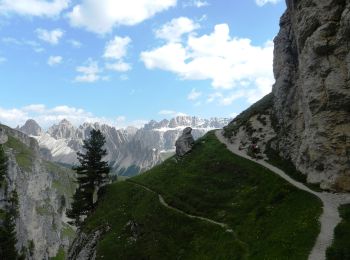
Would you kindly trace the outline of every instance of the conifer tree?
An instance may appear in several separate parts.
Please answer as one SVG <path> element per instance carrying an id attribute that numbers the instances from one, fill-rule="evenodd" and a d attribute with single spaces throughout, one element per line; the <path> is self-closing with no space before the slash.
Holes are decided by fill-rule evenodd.
<path id="1" fill-rule="evenodd" d="M 77 180 L 78 186 L 74 195 L 73 198 L 72 208 L 67 211 L 67 216 L 72 219 L 74 219 L 73 223 L 78 226 L 80 226 L 82 222 L 82 217 L 86 216 L 93 210 L 95 205 L 94 196 L 100 187 L 107 183 L 109 178 L 108 174 L 110 170 L 107 162 L 102 160 L 107 154 L 107 151 L 103 147 L 106 141 L 100 130 L 92 130 L 88 139 L 84 141 L 83 148 L 85 153 L 77 152 L 77 157 L 80 165 L 74 168 L 77 174 Z"/>

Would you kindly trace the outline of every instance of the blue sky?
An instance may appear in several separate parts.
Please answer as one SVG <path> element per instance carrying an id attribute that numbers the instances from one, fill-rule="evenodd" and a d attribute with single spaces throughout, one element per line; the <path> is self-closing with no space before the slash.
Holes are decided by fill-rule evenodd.
<path id="1" fill-rule="evenodd" d="M 127 0 L 81 0 L 77 1 L 61 0 L 0 0 L 0 122 L 13 126 L 24 123 L 27 118 L 35 118 L 44 128 L 65 118 L 76 124 L 86 121 L 99 121 L 122 127 L 128 125 L 139 125 L 151 119 L 158 120 L 184 114 L 205 117 L 230 117 L 240 112 L 270 91 L 273 83 L 272 64 L 273 46 L 271 42 L 278 31 L 279 18 L 285 9 L 284 0 Z"/>

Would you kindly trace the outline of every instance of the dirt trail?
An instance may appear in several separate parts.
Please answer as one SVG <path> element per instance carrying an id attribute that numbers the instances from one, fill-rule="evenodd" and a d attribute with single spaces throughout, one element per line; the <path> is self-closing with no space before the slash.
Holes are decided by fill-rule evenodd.
<path id="1" fill-rule="evenodd" d="M 308 259 L 311 260 L 322 260 L 326 259 L 326 250 L 332 243 L 334 232 L 334 228 L 338 225 L 341 220 L 338 209 L 340 205 L 350 203 L 350 194 L 337 194 L 326 192 L 316 192 L 312 190 L 306 186 L 304 184 L 294 180 L 281 170 L 263 160 L 256 160 L 252 158 L 242 151 L 238 149 L 240 143 L 230 143 L 223 135 L 221 130 L 217 130 L 215 133 L 219 141 L 226 145 L 227 149 L 233 153 L 239 156 L 243 157 L 261 165 L 269 169 L 287 181 L 291 184 L 299 189 L 303 190 L 312 194 L 318 197 L 322 201 L 323 205 L 323 212 L 320 217 L 321 231 L 311 252 Z"/>
<path id="2" fill-rule="evenodd" d="M 131 183 L 144 189 L 148 191 L 158 195 L 159 201 L 163 206 L 167 208 L 175 211 L 181 214 L 193 219 L 197 219 L 213 224 L 217 225 L 225 229 L 226 232 L 233 233 L 233 230 L 229 228 L 227 224 L 215 221 L 214 220 L 199 216 L 192 215 L 185 212 L 179 209 L 169 205 L 160 194 L 159 194 L 153 190 L 141 184 L 130 181 L 127 182 L 130 183 Z"/>

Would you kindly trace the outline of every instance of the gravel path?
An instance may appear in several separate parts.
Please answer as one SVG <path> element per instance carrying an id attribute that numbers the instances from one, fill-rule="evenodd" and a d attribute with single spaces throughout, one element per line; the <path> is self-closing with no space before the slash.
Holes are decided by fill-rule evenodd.
<path id="1" fill-rule="evenodd" d="M 326 259 L 326 250 L 332 243 L 334 232 L 334 228 L 338 225 L 341 220 L 338 209 L 340 205 L 350 203 L 350 194 L 337 194 L 325 192 L 316 192 L 310 189 L 303 184 L 294 180 L 281 170 L 271 165 L 265 161 L 261 160 L 256 160 L 252 158 L 243 152 L 238 149 L 239 143 L 230 143 L 223 135 L 221 130 L 217 130 L 215 133 L 219 141 L 226 145 L 227 149 L 228 149 L 233 153 L 239 156 L 243 157 L 261 165 L 269 169 L 287 181 L 291 184 L 300 189 L 310 193 L 320 198 L 323 204 L 323 212 L 319 219 L 321 226 L 321 231 L 311 252 L 308 259 L 311 260 L 322 260 Z"/>
<path id="2" fill-rule="evenodd" d="M 213 224 L 217 225 L 225 229 L 226 232 L 233 233 L 233 230 L 229 228 L 227 224 L 215 221 L 214 220 L 199 216 L 192 215 L 185 212 L 179 209 L 169 205 L 160 194 L 149 188 L 148 187 L 138 183 L 130 181 L 127 182 L 130 183 L 131 183 L 144 189 L 157 195 L 158 195 L 159 201 L 163 206 L 167 208 L 175 211 L 181 214 L 193 219 L 197 219 Z"/>

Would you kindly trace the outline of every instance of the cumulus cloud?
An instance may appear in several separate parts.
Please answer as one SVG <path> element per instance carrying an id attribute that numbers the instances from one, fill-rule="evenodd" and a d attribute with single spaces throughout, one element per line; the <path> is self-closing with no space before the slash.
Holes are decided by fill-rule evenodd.
<path id="1" fill-rule="evenodd" d="M 63 60 L 64 59 L 60 56 L 51 56 L 49 57 L 47 62 L 49 66 L 54 66 L 60 64 Z"/>
<path id="2" fill-rule="evenodd" d="M 197 91 L 195 90 L 197 89 L 192 89 L 187 98 L 189 99 L 187 100 L 191 100 L 193 101 L 198 99 L 202 94 L 201 92 Z"/>
<path id="3" fill-rule="evenodd" d="M 91 59 L 88 59 L 86 63 L 84 65 L 76 67 L 76 71 L 80 74 L 76 76 L 75 81 L 78 82 L 83 82 L 92 83 L 97 81 L 101 79 L 101 78 L 100 74 L 101 70 L 98 65 L 98 62 Z"/>
<path id="4" fill-rule="evenodd" d="M 262 6 L 263 6 L 269 3 L 274 4 L 276 4 L 282 0 L 255 0 L 256 4 L 261 7 Z"/>
<path id="5" fill-rule="evenodd" d="M 15 108 L 7 109 L 0 107 L 0 123 L 13 127 L 24 124 L 26 120 L 33 119 L 39 123 L 42 127 L 46 128 L 61 121 L 61 120 L 66 119 L 72 123 L 77 126 L 85 122 L 106 124 L 114 126 L 120 128 L 128 126 L 134 126 L 139 127 L 143 126 L 147 122 L 144 120 L 140 120 L 128 121 L 125 116 L 118 116 L 110 118 L 102 117 L 97 117 L 92 113 L 84 110 L 84 109 L 63 105 L 58 106 L 49 108 L 42 104 L 32 104 L 27 106 L 19 108 Z"/>
<path id="6" fill-rule="evenodd" d="M 233 37 L 230 36 L 229 27 L 226 23 L 217 25 L 212 33 L 200 36 L 190 34 L 186 39 L 178 42 L 168 41 L 163 45 L 151 50 L 142 52 L 140 57 L 147 69 L 158 69 L 168 71 L 174 73 L 184 80 L 210 80 L 214 89 L 221 90 L 230 90 L 234 88 L 240 91 L 229 96 L 225 95 L 220 99 L 218 92 L 213 96 L 208 98 L 209 102 L 219 99 L 221 104 L 227 105 L 239 98 L 245 96 L 249 102 L 256 100 L 255 96 L 259 97 L 271 91 L 271 87 L 274 80 L 272 71 L 273 57 L 273 44 L 270 40 L 262 46 L 253 45 L 250 39 Z"/>
<path id="7" fill-rule="evenodd" d="M 155 31 L 155 36 L 158 38 L 163 39 L 170 42 L 176 42 L 180 41 L 182 36 L 186 34 L 190 33 L 199 28 L 200 28 L 200 25 L 192 20 L 186 17 L 178 17 L 180 18 L 175 18 L 161 27 L 161 28 Z"/>
<path id="8" fill-rule="evenodd" d="M 115 36 L 111 41 L 107 42 L 104 53 L 103 57 L 107 60 L 112 61 L 106 63 L 106 69 L 111 70 L 113 70 L 119 72 L 126 72 L 132 69 L 131 65 L 125 62 L 124 61 L 125 56 L 127 55 L 127 51 L 129 46 L 132 40 L 128 37 L 123 37 Z"/>
<path id="9" fill-rule="evenodd" d="M 40 28 L 36 29 L 37 36 L 39 39 L 48 43 L 54 45 L 58 44 L 64 33 L 64 31 L 60 29 L 55 29 L 51 31 L 50 31 L 43 29 Z"/>
<path id="10" fill-rule="evenodd" d="M 64 9 L 69 7 L 70 0 L 12 0 L 0 0 L 0 14 L 6 14 L 4 15 L 15 14 L 29 16 L 54 17 L 58 16 Z"/>
<path id="11" fill-rule="evenodd" d="M 115 26 L 122 25 L 126 25 L 130 26 L 135 25 L 153 16 L 157 13 L 164 11 L 172 7 L 176 6 L 177 0 L 163 0 L 159 1 L 151 0 L 130 0 L 126 1 L 120 0 L 82 0 L 81 4 L 75 5 L 72 11 L 67 14 L 71 25 L 75 27 L 82 27 L 89 31 L 100 34 L 104 34 L 110 32 Z"/>

